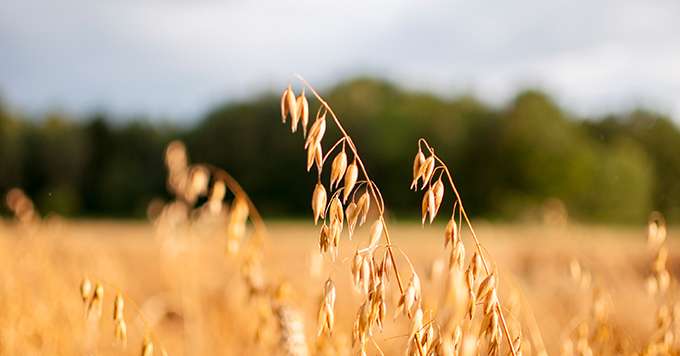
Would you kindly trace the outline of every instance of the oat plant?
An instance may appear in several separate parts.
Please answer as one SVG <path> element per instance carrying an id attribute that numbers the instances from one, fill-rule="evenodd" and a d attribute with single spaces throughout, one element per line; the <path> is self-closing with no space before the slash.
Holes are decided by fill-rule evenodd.
<path id="1" fill-rule="evenodd" d="M 400 274 L 394 252 L 403 253 L 393 245 L 385 216 L 385 204 L 379 189 L 367 172 L 356 145 L 330 106 L 307 81 L 299 77 L 305 88 L 296 96 L 291 86 L 285 89 L 281 98 L 281 119 L 285 125 L 290 118 L 290 127 L 294 134 L 301 125 L 307 152 L 307 171 L 316 166 L 317 180 L 312 196 L 311 205 L 315 224 L 321 223 L 319 242 L 320 251 L 336 259 L 342 231 L 347 226 L 349 240 L 353 236 L 355 228 L 366 223 L 370 206 L 374 206 L 378 216 L 373 222 L 369 231 L 368 243 L 354 252 L 351 264 L 351 271 L 355 287 L 363 294 L 364 300 L 357 313 L 353 330 L 353 342 L 363 354 L 375 328 L 381 329 L 387 312 L 386 291 L 389 274 L 394 274 L 400 295 L 395 312 L 407 316 L 412 325 L 406 352 L 423 356 L 446 347 L 441 329 L 433 320 L 427 321 L 424 316 L 420 278 L 404 253 L 404 257 L 410 268 L 411 276 L 406 284 Z M 444 173 L 456 197 L 452 216 L 446 230 L 446 244 L 452 244 L 452 266 L 458 258 L 461 270 L 464 263 L 464 247 L 459 239 L 460 231 L 455 220 L 456 213 L 465 220 L 477 249 L 469 270 L 468 279 L 470 319 L 474 314 L 475 306 L 481 302 L 484 306 L 485 326 L 480 332 L 489 336 L 490 353 L 499 353 L 501 335 L 505 335 L 511 354 L 516 355 L 496 291 L 497 273 L 493 272 L 463 207 L 449 170 L 425 140 L 421 140 L 413 169 L 414 177 L 412 187 L 428 188 L 422 206 L 423 220 L 433 221 L 441 205 L 445 189 L 441 178 Z M 334 289 L 330 299 L 328 291 L 334 282 L 329 278 L 324 289 L 323 300 L 319 313 L 319 334 L 332 332 Z M 339 132 L 341 137 L 324 152 L 323 140 L 329 120 Z M 310 90 L 319 105 L 314 121 L 310 123 L 310 105 L 304 90 Z M 331 156 L 329 185 L 322 182 L 322 174 Z M 425 158 L 420 146 L 425 146 L 429 157 Z M 382 247 L 385 251 L 380 257 L 377 252 Z M 433 178 L 438 172 L 440 178 L 433 182 Z M 483 273 L 483 279 L 476 280 Z"/>

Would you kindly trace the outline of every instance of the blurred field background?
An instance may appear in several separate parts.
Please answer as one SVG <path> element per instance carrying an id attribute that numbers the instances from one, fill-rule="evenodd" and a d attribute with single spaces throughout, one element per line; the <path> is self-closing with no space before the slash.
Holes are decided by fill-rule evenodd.
<path id="1" fill-rule="evenodd" d="M 447 99 L 424 92 L 408 91 L 380 80 L 356 79 L 328 89 L 328 98 L 360 146 L 369 170 L 383 191 L 392 214 L 409 217 L 419 198 L 407 193 L 413 150 L 418 138 L 426 137 L 449 163 L 463 189 L 463 198 L 473 216 L 504 220 L 541 220 L 545 209 L 558 208 L 577 221 L 606 223 L 643 224 L 651 210 L 661 211 L 672 222 L 680 220 L 680 128 L 668 117 L 645 110 L 591 118 L 574 117 L 541 91 L 525 91 L 501 108 L 490 107 L 472 96 Z M 298 140 L 282 131 L 276 119 L 279 115 L 278 96 L 267 95 L 217 107 L 188 127 L 154 123 L 146 120 L 115 123 L 104 113 L 82 118 L 56 112 L 37 117 L 23 115 L 6 104 L 0 106 L 0 191 L 19 185 L 34 200 L 38 210 L 68 216 L 89 216 L 144 217 L 148 202 L 155 198 L 168 199 L 162 157 L 164 148 L 171 139 L 183 139 L 193 161 L 210 163 L 226 169 L 240 181 L 266 216 L 283 218 L 305 216 L 313 178 L 303 176 L 295 167 L 304 167 Z"/>
<path id="2" fill-rule="evenodd" d="M 83 352 L 85 334 L 84 310 L 77 287 L 84 274 L 107 282 L 107 298 L 112 298 L 115 288 L 123 287 L 128 297 L 138 302 L 170 355 L 216 354 L 270 354 L 269 346 L 253 346 L 257 316 L 247 298 L 248 293 L 240 279 L 238 261 L 224 255 L 225 236 L 195 232 L 175 256 L 166 255 L 150 224 L 97 221 L 67 221 L 54 218 L 36 230 L 5 223 L 1 226 L 2 296 L 4 311 L 0 317 L 2 348 L 4 354 L 77 354 Z M 645 281 L 653 254 L 646 248 L 645 228 L 612 228 L 600 226 L 582 226 L 504 225 L 480 223 L 477 230 L 500 269 L 505 303 L 533 316 L 535 321 L 522 317 L 518 322 L 539 327 L 549 354 L 561 354 L 564 342 L 570 337 L 567 328 L 589 318 L 592 287 L 606 292 L 607 319 L 614 331 L 607 341 L 623 343 L 627 347 L 640 347 L 653 333 L 656 317 L 656 300 L 646 293 Z M 275 223 L 270 225 L 270 238 L 263 253 L 269 279 L 290 283 L 294 302 L 306 314 L 307 340 L 314 340 L 320 285 L 331 274 L 339 287 L 336 338 L 344 343 L 341 354 L 350 354 L 351 324 L 360 295 L 351 292 L 348 261 L 338 263 L 332 271 L 315 264 L 317 230 L 306 223 Z M 438 290 L 430 278 L 433 262 L 449 258 L 442 247 L 441 226 L 422 227 L 411 224 L 395 224 L 393 228 L 394 240 L 412 259 L 423 279 L 425 290 Z M 375 337 L 388 354 L 399 354 L 408 330 L 397 323 Z M 104 321 L 98 337 L 98 354 L 120 354 L 121 350 L 113 345 L 111 326 Z M 679 272 L 677 239 L 678 230 L 669 231 L 670 271 L 674 276 Z M 581 286 L 571 276 L 570 265 L 577 260 L 592 277 L 591 285 Z M 137 354 L 141 328 L 133 317 L 129 323 L 129 354 Z M 343 241 L 341 255 L 351 254 L 353 242 Z M 110 312 L 110 306 L 105 306 L 105 320 Z M 276 335 L 267 342 L 276 344 Z"/>

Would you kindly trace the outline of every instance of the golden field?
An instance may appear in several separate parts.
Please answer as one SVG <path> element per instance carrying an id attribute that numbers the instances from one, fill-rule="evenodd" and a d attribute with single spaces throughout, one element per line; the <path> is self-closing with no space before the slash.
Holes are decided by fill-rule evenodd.
<path id="1" fill-rule="evenodd" d="M 634 227 L 583 226 L 569 223 L 564 205 L 556 200 L 544 207 L 542 225 L 499 225 L 470 221 L 449 168 L 425 139 L 418 140 L 411 188 L 422 191 L 421 218 L 423 225 L 393 220 L 378 187 L 369 175 L 354 143 L 328 104 L 302 79 L 321 106 L 312 124 L 304 89 L 298 97 L 289 86 L 281 96 L 282 122 L 290 118 L 293 133 L 301 123 L 307 151 L 307 171 L 315 167 L 318 178 L 310 200 L 313 219 L 308 222 L 273 222 L 262 218 L 248 195 L 228 172 L 206 163 L 191 164 L 184 144 L 173 140 L 166 149 L 167 187 L 175 199 L 169 202 L 153 201 L 147 207 L 150 223 L 69 221 L 54 217 L 41 220 L 30 198 L 17 188 L 7 193 L 6 202 L 17 219 L 0 224 L 0 261 L 4 276 L 0 293 L 0 354 L 5 355 L 310 355 L 415 355 L 419 356 L 528 355 L 680 355 L 680 299 L 678 295 L 678 230 L 668 229 L 661 213 L 651 213 L 649 223 Z M 324 150 L 323 145 L 327 117 L 342 135 Z"/>
<path id="2" fill-rule="evenodd" d="M 5 220 L 0 227 L 0 266 L 3 275 L 0 285 L 0 355 L 140 355 L 143 336 L 152 335 L 156 355 L 224 355 L 277 354 L 278 326 L 249 298 L 241 273 L 243 262 L 241 253 L 228 254 L 223 229 L 194 226 L 173 232 L 173 243 L 152 223 L 72 221 L 55 218 L 27 225 Z M 594 293 L 602 297 L 607 330 L 605 335 L 592 335 L 629 353 L 642 349 L 654 336 L 657 320 L 658 300 L 646 292 L 646 281 L 654 255 L 646 246 L 646 226 L 622 228 L 585 226 L 497 225 L 480 222 L 475 225 L 479 236 L 498 270 L 500 298 L 511 328 L 522 329 L 524 354 L 535 354 L 542 343 L 550 355 L 568 352 L 578 325 L 591 318 Z M 305 336 L 310 350 L 315 349 L 319 301 L 325 278 L 332 277 L 337 286 L 336 321 L 333 337 L 333 351 L 351 355 L 351 327 L 362 297 L 351 288 L 350 259 L 353 250 L 367 239 L 367 226 L 358 230 L 352 242 L 342 237 L 338 261 L 318 258 L 318 228 L 311 223 L 269 223 L 260 256 L 266 279 L 283 290 L 281 298 L 303 315 Z M 449 258 L 443 246 L 443 225 L 425 225 L 392 222 L 390 229 L 394 246 L 408 255 L 423 281 L 424 304 L 435 306 L 441 278 L 432 278 L 432 265 Z M 385 354 L 402 354 L 408 335 L 408 322 L 393 316 L 398 295 L 392 292 L 388 300 L 388 314 L 384 332 L 374 332 L 373 339 Z M 84 277 L 104 285 L 102 318 L 92 321 L 86 314 L 87 307 L 80 297 L 79 286 Z M 126 299 L 127 347 L 123 348 L 115 342 L 112 318 L 113 297 L 119 291 Z M 675 278 L 680 272 L 678 246 L 680 231 L 670 228 L 666 242 L 669 252 L 667 268 Z M 572 261 L 579 261 L 583 275 L 590 274 L 590 283 L 572 279 Z M 259 343 L 254 341 L 257 328 L 262 331 Z M 371 346 L 367 354 L 381 353 Z"/>

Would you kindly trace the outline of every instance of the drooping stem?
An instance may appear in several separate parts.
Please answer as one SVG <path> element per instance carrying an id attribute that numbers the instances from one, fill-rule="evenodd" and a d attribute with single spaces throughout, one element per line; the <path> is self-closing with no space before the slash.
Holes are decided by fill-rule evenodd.
<path id="1" fill-rule="evenodd" d="M 347 139 L 344 137 L 342 137 L 329 149 L 323 157 L 322 159 L 322 163 L 325 163 L 326 161 L 337 146 L 344 142 Z M 344 145 L 343 148 L 344 150 Z"/>
<path id="2" fill-rule="evenodd" d="M 436 155 L 435 151 L 424 138 L 422 138 L 417 142 L 420 150 L 420 144 L 423 143 L 432 156 L 437 161 L 447 177 L 450 186 L 456 197 L 456 201 L 460 204 L 458 208 L 462 216 L 465 220 L 467 226 L 470 231 L 476 248 L 478 253 L 481 258 L 482 264 L 486 274 L 490 274 L 491 270 L 488 264 L 487 260 L 484 256 L 484 250 L 481 245 L 472 225 L 468 215 L 465 210 L 460 194 L 453 180 L 452 175 L 447 166 L 440 157 Z M 500 303 L 499 299 L 495 305 L 501 321 L 502 328 L 513 356 L 517 356 L 513 343 Z"/>
<path id="3" fill-rule="evenodd" d="M 314 95 L 320 103 L 331 116 L 342 137 L 349 147 L 353 154 L 360 169 L 362 174 L 367 182 L 367 186 L 371 195 L 376 203 L 379 214 L 379 219 L 382 224 L 389 258 L 392 265 L 401 295 L 404 293 L 404 287 L 398 269 L 392 248 L 392 243 L 389 234 L 384 216 L 384 202 L 380 193 L 377 187 L 370 178 L 364 164 L 359 155 L 355 144 L 342 125 L 334 112 L 330 106 L 304 78 L 298 75 L 298 77 L 301 81 Z"/>
<path id="4" fill-rule="evenodd" d="M 267 234 L 267 228 L 258 210 L 252 201 L 249 196 L 237 181 L 237 180 L 224 170 L 218 167 L 208 164 L 201 164 L 208 168 L 216 179 L 224 182 L 226 186 L 234 195 L 237 198 L 243 199 L 247 203 L 249 211 L 249 218 L 253 224 L 255 230 L 255 234 L 258 243 L 261 243 L 263 239 Z"/>

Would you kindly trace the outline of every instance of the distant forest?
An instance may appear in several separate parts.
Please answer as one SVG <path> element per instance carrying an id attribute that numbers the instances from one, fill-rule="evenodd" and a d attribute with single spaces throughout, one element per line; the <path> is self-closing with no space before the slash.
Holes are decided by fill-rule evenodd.
<path id="1" fill-rule="evenodd" d="M 409 191 L 412 162 L 418 137 L 426 137 L 452 169 L 467 207 L 475 217 L 515 220 L 540 217 L 546 206 L 557 204 L 565 209 L 571 219 L 587 222 L 641 223 L 652 210 L 660 210 L 669 220 L 680 221 L 680 129 L 670 118 L 650 111 L 639 110 L 624 114 L 590 118 L 574 117 L 541 91 L 526 90 L 502 107 L 492 107 L 471 96 L 446 99 L 424 92 L 407 91 L 381 80 L 359 78 L 340 84 L 324 93 L 355 140 L 370 173 L 381 188 L 391 214 L 405 218 L 418 218 L 420 195 Z M 190 127 L 173 126 L 135 118 L 114 124 L 105 112 L 77 118 L 60 112 L 49 113 L 41 117 L 26 117 L 9 103 L 0 101 L 0 191 L 3 195 L 11 187 L 21 187 L 33 199 L 40 212 L 80 217 L 143 217 L 151 198 L 169 199 L 165 187 L 164 149 L 169 140 L 180 139 L 186 143 L 192 162 L 207 162 L 227 169 L 242 183 L 266 217 L 295 217 L 308 213 L 313 178 L 305 172 L 305 155 L 301 136 L 288 134 L 289 127 L 281 125 L 277 93 L 217 107 Z M 330 128 L 327 135 L 338 135 Z"/>

